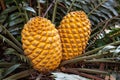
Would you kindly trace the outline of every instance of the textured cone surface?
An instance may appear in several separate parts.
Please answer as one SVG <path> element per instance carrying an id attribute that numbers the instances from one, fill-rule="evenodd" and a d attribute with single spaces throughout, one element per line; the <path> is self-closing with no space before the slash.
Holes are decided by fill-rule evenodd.
<path id="1" fill-rule="evenodd" d="M 56 30 L 54 25 L 48 20 L 44 18 L 40 17 L 35 17 L 31 19 L 29 19 L 31 20 L 26 23 L 28 24 L 25 24 L 21 34 L 22 34 L 22 40 L 24 52 L 25 54 L 30 60 L 32 62 L 33 68 L 41 72 L 45 72 L 56 69 L 60 63 L 60 62 L 62 58 L 62 53 L 60 37 L 57 30 Z"/>
<path id="2" fill-rule="evenodd" d="M 90 27 L 91 25 L 89 20 L 86 14 L 82 11 L 73 11 L 75 12 L 71 12 L 66 15 L 62 20 L 59 27 L 58 26 L 59 36 L 60 34 L 63 50 L 62 48 L 63 52 L 63 60 L 67 60 L 75 57 L 81 54 L 82 54 L 83 50 L 84 51 L 88 41 L 90 34 Z"/>

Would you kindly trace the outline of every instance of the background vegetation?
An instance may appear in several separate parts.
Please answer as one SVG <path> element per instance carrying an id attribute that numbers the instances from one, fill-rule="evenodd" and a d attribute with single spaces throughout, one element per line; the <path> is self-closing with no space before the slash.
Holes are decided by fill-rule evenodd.
<path id="1" fill-rule="evenodd" d="M 60 70 L 64 72 L 68 72 L 81 75 L 82 76 L 97 80 L 100 79 L 104 79 L 107 75 L 111 75 L 118 80 L 119 80 L 120 72 L 120 66 L 119 68 L 120 62 L 120 45 L 119 47 L 120 41 L 120 14 L 120 1 L 118 0 L 0 0 L 0 56 L 0 79 L 7 80 L 18 80 L 16 79 L 23 80 L 21 79 L 33 80 L 38 79 L 39 73 L 31 68 L 31 66 L 29 60 L 24 56 L 23 51 L 21 45 L 21 31 L 25 23 L 31 18 L 35 16 L 40 16 L 45 17 L 51 20 L 56 26 L 56 28 L 59 24 L 61 20 L 68 12 L 72 11 L 81 10 L 85 11 L 91 21 L 92 24 L 91 29 L 91 36 L 85 52 L 84 54 L 72 60 L 69 60 L 61 63 L 61 66 L 64 66 L 66 64 L 75 63 L 71 66 L 66 66 Z M 40 79 L 46 80 L 48 79 L 52 80 L 49 76 L 45 75 Z M 77 72 L 70 71 L 73 70 Z"/>

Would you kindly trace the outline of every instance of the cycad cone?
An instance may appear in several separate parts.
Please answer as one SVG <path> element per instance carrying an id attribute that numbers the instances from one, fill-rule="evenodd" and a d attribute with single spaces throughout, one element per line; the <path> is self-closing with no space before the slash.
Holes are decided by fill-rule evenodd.
<path id="1" fill-rule="evenodd" d="M 21 34 L 22 34 L 22 40 L 24 52 L 25 54 L 30 60 L 32 62 L 33 68 L 41 72 L 45 72 L 56 69 L 60 63 L 62 56 L 62 52 L 61 54 L 62 49 L 61 48 L 61 44 L 60 37 L 57 30 L 55 28 L 54 24 L 51 23 L 51 21 L 46 19 L 46 18 L 39 17 L 35 17 L 31 19 L 29 20 L 31 21 L 29 21 L 25 24 Z"/>
<path id="2" fill-rule="evenodd" d="M 91 25 L 89 20 L 86 14 L 82 11 L 73 11 L 75 12 L 71 12 L 66 15 L 62 20 L 59 27 L 58 28 L 59 34 L 61 38 L 63 54 L 63 60 L 66 60 L 71 59 L 81 54 L 82 54 L 83 50 L 84 51 L 88 41 L 90 34 L 90 27 Z"/>

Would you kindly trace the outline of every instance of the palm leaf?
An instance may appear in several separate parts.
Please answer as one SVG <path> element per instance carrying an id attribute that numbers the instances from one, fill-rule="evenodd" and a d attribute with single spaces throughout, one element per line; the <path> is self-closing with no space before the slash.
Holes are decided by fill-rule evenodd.
<path id="1" fill-rule="evenodd" d="M 11 67 L 4 71 L 3 75 L 3 79 L 5 77 L 14 71 L 19 67 L 20 67 L 21 64 L 16 64 L 12 66 Z"/>
<path id="2" fill-rule="evenodd" d="M 28 76 L 35 70 L 24 70 L 26 71 L 22 71 L 13 75 L 8 77 L 2 80 L 17 80 Z"/>
<path id="3" fill-rule="evenodd" d="M 70 11 L 81 10 L 85 11 L 88 15 L 93 25 L 97 24 L 98 23 L 113 17 L 118 15 L 118 13 L 115 8 L 116 6 L 116 1 L 114 0 L 75 0 L 74 4 L 73 4 L 71 9 L 70 10 Z M 64 4 L 68 11 L 71 5 L 74 0 L 62 0 L 64 1 L 59 1 L 62 2 Z M 66 9 L 62 9 L 65 10 L 63 11 L 67 13 Z"/>
<path id="4" fill-rule="evenodd" d="M 13 55 L 17 56 L 20 60 L 26 63 L 30 63 L 29 59 L 25 56 L 21 54 L 20 54 L 12 48 L 7 48 L 4 53 L 6 55 Z"/>

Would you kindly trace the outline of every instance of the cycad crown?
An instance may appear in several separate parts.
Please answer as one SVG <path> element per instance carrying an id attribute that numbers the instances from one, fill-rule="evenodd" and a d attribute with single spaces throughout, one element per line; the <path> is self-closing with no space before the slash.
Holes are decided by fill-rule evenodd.
<path id="1" fill-rule="evenodd" d="M 62 56 L 61 49 L 62 51 L 60 37 L 57 30 L 55 28 L 54 24 L 51 23 L 51 21 L 46 19 L 46 18 L 39 17 L 35 17 L 31 19 L 29 20 L 31 21 L 29 21 L 25 24 L 21 34 L 22 34 L 22 40 L 24 52 L 25 54 L 30 60 L 32 62 L 33 68 L 41 72 L 45 72 L 56 69 L 60 63 Z"/>
<path id="2" fill-rule="evenodd" d="M 90 34 L 90 27 L 91 25 L 89 20 L 86 14 L 82 11 L 73 11 L 75 12 L 71 12 L 66 15 L 62 20 L 59 27 L 58 28 L 59 34 L 61 39 L 63 51 L 63 60 L 67 60 L 75 57 L 81 54 L 82 54 L 83 50 L 84 51 L 88 41 Z"/>

